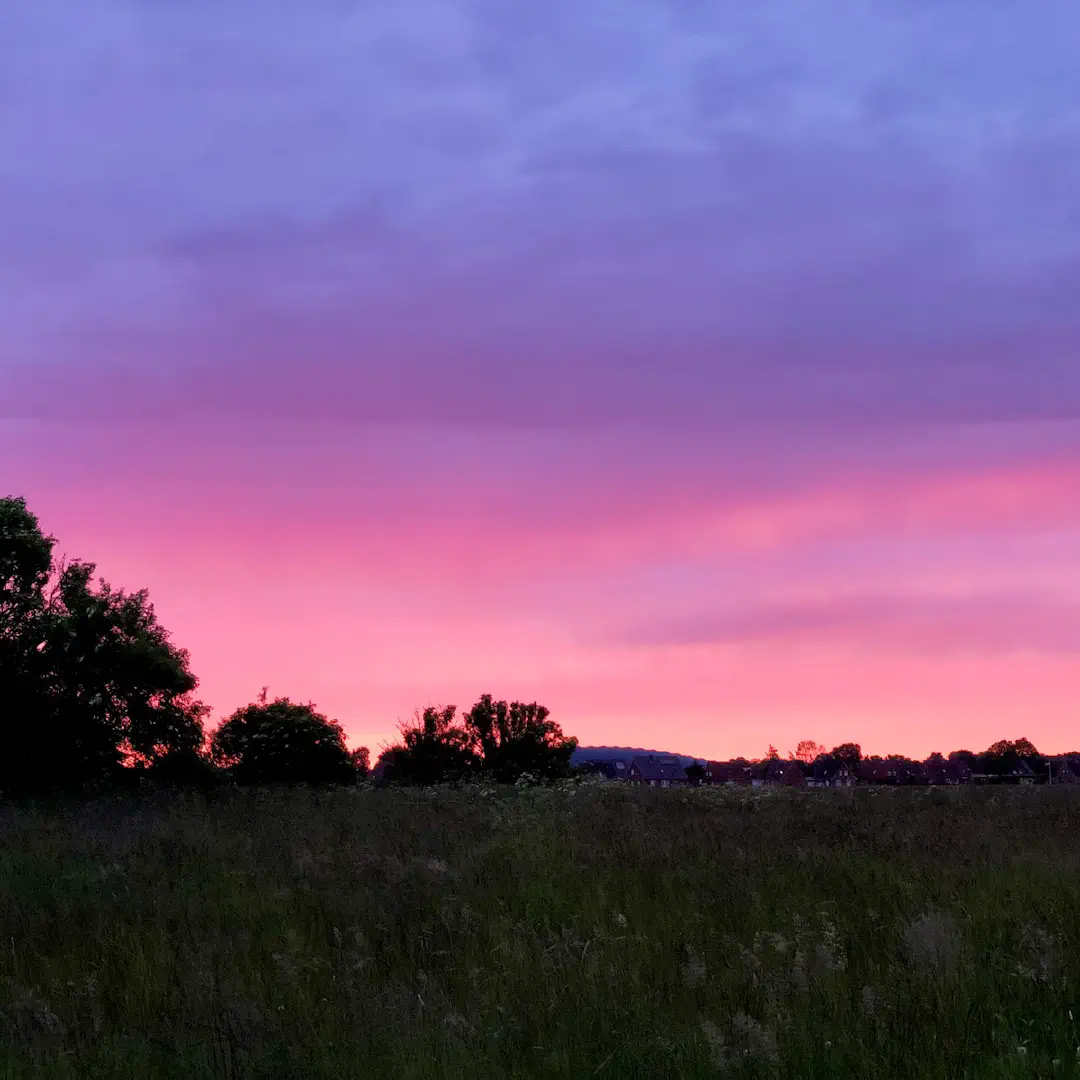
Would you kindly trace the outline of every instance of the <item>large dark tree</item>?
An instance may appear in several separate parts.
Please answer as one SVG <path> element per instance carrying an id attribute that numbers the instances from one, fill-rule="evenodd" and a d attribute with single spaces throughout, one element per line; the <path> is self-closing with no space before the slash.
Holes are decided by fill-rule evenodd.
<path id="1" fill-rule="evenodd" d="M 830 752 L 829 756 L 835 761 L 845 763 L 852 771 L 858 771 L 862 758 L 861 745 L 851 742 L 847 742 L 834 747 Z"/>
<path id="2" fill-rule="evenodd" d="M 158 622 L 146 591 L 129 593 L 94 579 L 94 564 L 78 561 L 65 565 L 53 558 L 54 538 L 45 535 L 22 499 L 0 499 L 0 789 L 6 791 L 77 786 L 116 777 L 124 765 L 138 764 L 157 769 L 167 759 L 196 755 L 202 745 L 205 707 L 192 697 L 198 683 L 190 669 L 187 651 L 177 648 Z"/>
<path id="3" fill-rule="evenodd" d="M 478 775 L 481 762 L 474 750 L 471 734 L 455 722 L 456 706 L 437 708 L 430 706 L 400 725 L 401 743 L 386 750 L 380 757 L 384 778 L 390 782 L 422 785 L 459 782 Z"/>
<path id="4" fill-rule="evenodd" d="M 526 773 L 537 779 L 549 779 L 568 775 L 571 757 L 577 746 L 577 739 L 564 736 L 560 726 L 551 719 L 548 708 L 534 703 L 494 701 L 491 695 L 485 693 L 464 718 L 466 729 L 473 737 L 482 759 L 484 771 L 497 781 L 512 782 Z"/>
<path id="5" fill-rule="evenodd" d="M 1028 739 L 1023 738 L 1016 740 L 999 740 L 977 757 L 977 770 L 985 774 L 1003 776 L 1008 774 L 1023 761 L 1037 773 L 1041 773 L 1045 768 L 1045 759 Z"/>
<path id="6" fill-rule="evenodd" d="M 526 773 L 539 780 L 570 775 L 570 760 L 578 740 L 565 737 L 559 725 L 550 719 L 548 708 L 534 703 L 497 701 L 485 694 L 458 723 L 456 706 L 429 707 L 401 726 L 402 743 L 385 750 L 380 758 L 381 772 L 386 781 L 422 784 L 453 782 L 481 776 L 503 782 L 514 782 Z"/>
<path id="7" fill-rule="evenodd" d="M 347 748 L 343 731 L 338 723 L 317 712 L 312 704 L 297 704 L 284 697 L 267 702 L 265 689 L 258 701 L 238 710 L 228 717 L 212 735 L 211 748 L 214 761 L 240 783 L 347 783 L 355 781 L 358 770 Z"/>

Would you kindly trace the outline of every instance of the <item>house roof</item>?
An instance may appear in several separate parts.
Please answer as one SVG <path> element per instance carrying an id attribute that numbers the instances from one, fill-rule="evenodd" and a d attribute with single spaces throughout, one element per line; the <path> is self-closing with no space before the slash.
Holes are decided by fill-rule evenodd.
<path id="1" fill-rule="evenodd" d="M 635 757 L 631 764 L 631 769 L 636 770 L 642 779 L 647 781 L 652 780 L 658 781 L 667 780 L 687 780 L 686 771 L 677 759 L 650 757 Z"/>
<path id="2" fill-rule="evenodd" d="M 590 759 L 581 762 L 579 767 L 610 779 L 625 778 L 627 771 L 627 762 L 617 759 Z"/>
<path id="3" fill-rule="evenodd" d="M 971 769 L 966 763 L 958 761 L 948 762 L 926 765 L 924 770 L 926 778 L 931 784 L 963 782 L 971 778 Z"/>
<path id="4" fill-rule="evenodd" d="M 785 783 L 799 783 L 804 781 L 805 776 L 798 762 L 790 760 L 775 759 L 768 762 L 765 771 L 765 777 L 766 782 Z"/>
<path id="5" fill-rule="evenodd" d="M 834 762 L 830 763 L 813 764 L 811 774 L 814 779 L 828 781 L 834 779 L 838 776 L 844 777 L 852 775 L 852 771 L 846 762 Z"/>
<path id="6" fill-rule="evenodd" d="M 1009 771 L 1007 775 L 1023 777 L 1031 777 L 1036 775 L 1025 759 L 1020 759 Z"/>
<path id="7" fill-rule="evenodd" d="M 722 782 L 736 780 L 746 780 L 750 774 L 750 766 L 737 762 L 725 762 L 709 761 L 706 766 L 707 775 L 715 782 Z"/>

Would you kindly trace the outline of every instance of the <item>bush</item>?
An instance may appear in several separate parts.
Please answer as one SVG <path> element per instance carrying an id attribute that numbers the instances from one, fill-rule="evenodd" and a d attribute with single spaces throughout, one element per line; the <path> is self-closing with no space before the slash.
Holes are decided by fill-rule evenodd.
<path id="1" fill-rule="evenodd" d="M 214 733 L 211 740 L 211 751 L 214 762 L 238 782 L 244 784 L 273 783 L 354 783 L 357 775 L 357 768 L 348 751 L 341 726 L 316 711 L 311 704 L 297 704 L 284 697 L 267 703 L 265 690 L 259 700 L 233 713 Z"/>

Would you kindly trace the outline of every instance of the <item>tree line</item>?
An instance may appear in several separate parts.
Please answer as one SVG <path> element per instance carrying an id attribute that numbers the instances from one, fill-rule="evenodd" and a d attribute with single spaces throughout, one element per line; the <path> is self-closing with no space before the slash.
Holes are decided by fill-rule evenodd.
<path id="1" fill-rule="evenodd" d="M 920 775 L 928 769 L 940 769 L 950 765 L 964 765 L 972 774 L 990 777 L 1010 776 L 1022 763 L 1038 776 L 1045 775 L 1049 763 L 1056 759 L 1080 759 L 1080 751 L 1071 751 L 1051 756 L 1041 753 L 1029 739 L 1023 737 L 1013 740 L 1005 739 L 997 740 L 980 753 L 961 748 L 947 753 L 935 752 L 920 760 L 900 754 L 864 755 L 858 743 L 846 742 L 829 749 L 814 740 L 801 740 L 794 751 L 788 751 L 787 760 L 796 762 L 807 773 L 831 769 L 843 763 L 855 774 L 866 765 L 889 765 L 902 782 L 917 782 Z M 751 759 L 739 757 L 723 764 L 752 767 L 783 759 L 776 746 L 770 745 L 764 757 Z M 688 767 L 687 774 L 692 781 L 699 781 L 705 774 L 704 766 Z"/>
<path id="2" fill-rule="evenodd" d="M 809 766 L 845 763 L 854 770 L 863 764 L 890 763 L 901 766 L 943 767 L 950 763 L 964 765 L 974 773 L 990 776 L 1005 775 L 1022 763 L 1037 773 L 1044 771 L 1050 759 L 1039 751 L 1029 739 L 1022 737 L 1015 740 L 1000 739 L 979 753 L 964 748 L 945 753 L 935 752 L 920 760 L 897 754 L 863 756 L 859 743 L 848 742 L 826 751 L 825 746 L 812 740 L 801 740 L 789 757 Z M 775 749 L 770 746 L 770 755 L 776 755 Z M 1062 756 L 1076 756 L 1072 753 Z"/>
<path id="3" fill-rule="evenodd" d="M 353 783 L 370 771 L 370 754 L 364 746 L 350 750 L 340 724 L 307 705 L 282 697 L 269 701 L 266 690 L 209 734 L 205 728 L 210 709 L 195 696 L 198 685 L 187 651 L 175 645 L 159 622 L 146 590 L 126 591 L 97 578 L 94 563 L 57 558 L 55 538 L 46 534 L 22 498 L 0 498 L 0 792 L 7 794 L 66 790 L 145 781 L 167 784 L 264 783 Z M 456 707 L 426 708 L 399 726 L 400 741 L 382 752 L 376 768 L 386 782 L 420 784 L 481 779 L 512 783 L 525 775 L 541 780 L 567 775 L 576 744 L 538 703 L 497 701 L 486 694 L 458 718 Z"/>

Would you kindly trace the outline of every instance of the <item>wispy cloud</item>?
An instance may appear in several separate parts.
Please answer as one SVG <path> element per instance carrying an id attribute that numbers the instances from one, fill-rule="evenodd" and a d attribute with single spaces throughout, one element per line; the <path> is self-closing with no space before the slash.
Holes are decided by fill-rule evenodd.
<path id="1" fill-rule="evenodd" d="M 197 412 L 211 402 L 360 419 L 478 420 L 478 413 L 512 412 L 521 424 L 730 422 L 740 416 L 1016 417 L 1073 415 L 1080 404 L 1080 318 L 1071 299 L 1080 270 L 1080 219 L 1072 193 L 1080 176 L 1079 71 L 1072 5 L 927 5 L 795 3 L 693 5 L 657 0 L 617 6 L 552 3 L 532 13 L 463 0 L 349 6 L 328 1 L 219 7 L 94 0 L 76 11 L 49 0 L 8 17 L 0 186 L 5 252 L 0 404 L 9 417 L 64 409 L 63 372 L 82 402 L 96 379 L 121 378 L 137 407 L 160 412 L 170 400 Z"/>

